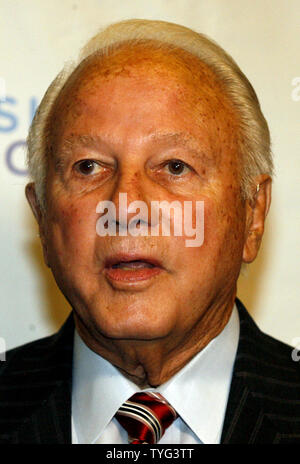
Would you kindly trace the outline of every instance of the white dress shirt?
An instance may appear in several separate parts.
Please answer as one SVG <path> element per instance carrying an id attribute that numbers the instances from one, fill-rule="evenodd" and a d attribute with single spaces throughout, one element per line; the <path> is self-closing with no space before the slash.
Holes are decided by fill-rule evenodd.
<path id="1" fill-rule="evenodd" d="M 166 431 L 159 444 L 216 444 L 220 443 L 223 424 L 231 381 L 232 373 L 239 337 L 239 318 L 236 306 L 234 306 L 230 319 L 221 333 L 215 338 L 185 366 L 169 380 L 155 389 L 149 388 L 142 391 L 156 391 L 162 394 L 177 412 L 179 416 Z M 139 387 L 122 375 L 116 367 L 89 349 L 75 330 L 74 343 L 72 397 L 72 444 L 128 444 L 127 433 L 114 417 L 120 406 L 133 394 L 140 391 Z"/>

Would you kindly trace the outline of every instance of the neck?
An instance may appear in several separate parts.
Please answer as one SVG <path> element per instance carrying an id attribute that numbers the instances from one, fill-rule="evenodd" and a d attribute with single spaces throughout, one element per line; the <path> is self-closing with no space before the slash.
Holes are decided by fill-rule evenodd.
<path id="1" fill-rule="evenodd" d="M 209 342 L 217 336 L 223 329 L 226 325 L 231 315 L 234 303 L 235 294 L 227 302 L 222 305 L 212 305 L 205 311 L 199 323 L 188 332 L 179 336 L 173 333 L 163 339 L 149 340 L 117 340 L 107 338 L 91 329 L 86 326 L 75 312 L 75 322 L 76 328 L 80 336 L 89 348 L 117 367 L 125 376 L 141 388 L 152 387 L 157 387 L 164 383 L 172 377 L 180 370 L 198 353 L 207 346 Z"/>

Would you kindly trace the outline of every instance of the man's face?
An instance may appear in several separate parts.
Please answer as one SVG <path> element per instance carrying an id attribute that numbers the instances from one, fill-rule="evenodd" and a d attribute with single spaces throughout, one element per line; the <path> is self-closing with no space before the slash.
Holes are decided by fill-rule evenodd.
<path id="1" fill-rule="evenodd" d="M 74 308 L 77 316 L 95 334 L 101 334 L 109 338 L 142 340 L 156 339 L 169 340 L 170 349 L 198 330 L 204 314 L 215 311 L 234 298 L 236 281 L 241 264 L 245 231 L 245 207 L 240 194 L 240 169 L 236 144 L 237 134 L 235 113 L 211 72 L 195 58 L 182 52 L 182 56 L 140 47 L 130 51 L 123 49 L 106 59 L 94 58 L 76 71 L 59 97 L 52 119 L 51 155 L 49 159 L 46 195 L 47 208 L 42 227 L 47 259 L 59 286 Z M 142 200 L 150 209 L 151 201 L 193 201 L 204 201 L 204 241 L 201 247 L 186 247 L 186 236 L 114 236 L 99 237 L 95 229 L 100 215 L 95 210 L 100 201 L 110 200 L 116 204 L 118 214 L 119 193 L 127 193 L 127 201 Z"/>

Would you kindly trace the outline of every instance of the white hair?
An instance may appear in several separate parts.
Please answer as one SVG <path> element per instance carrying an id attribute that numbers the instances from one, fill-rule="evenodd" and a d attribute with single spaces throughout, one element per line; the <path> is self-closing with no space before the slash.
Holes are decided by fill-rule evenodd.
<path id="1" fill-rule="evenodd" d="M 221 82 L 238 115 L 240 131 L 240 152 L 243 167 L 241 175 L 242 181 L 242 191 L 245 198 L 250 198 L 253 194 L 252 185 L 254 177 L 260 174 L 267 174 L 272 175 L 273 167 L 268 125 L 262 113 L 259 102 L 253 87 L 232 58 L 219 46 L 205 35 L 194 31 L 186 27 L 172 23 L 162 21 L 134 19 L 115 23 L 102 30 L 85 45 L 76 61 L 66 65 L 50 85 L 37 110 L 30 129 L 27 141 L 27 161 L 30 175 L 35 184 L 38 201 L 43 209 L 45 205 L 44 200 L 47 164 L 47 125 L 53 107 L 60 92 L 74 70 L 87 58 L 96 53 L 102 53 L 107 55 L 117 46 L 125 42 L 132 45 L 147 41 L 152 41 L 187 51 L 197 57 L 210 68 Z"/>

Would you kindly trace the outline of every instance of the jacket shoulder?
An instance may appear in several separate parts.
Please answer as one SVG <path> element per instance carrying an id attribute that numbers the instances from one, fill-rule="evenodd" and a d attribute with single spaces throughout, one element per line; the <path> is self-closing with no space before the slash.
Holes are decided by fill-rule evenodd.
<path id="1" fill-rule="evenodd" d="M 247 398 L 245 405 L 245 411 L 248 405 L 247 419 L 249 423 L 255 407 L 259 413 L 253 424 L 253 429 L 257 435 L 256 440 L 261 435 L 263 428 L 262 424 L 270 423 L 275 433 L 272 439 L 272 443 L 300 443 L 300 364 L 295 355 L 294 348 L 262 332 L 257 326 L 241 303 L 237 302 L 240 319 L 240 338 L 233 373 L 233 386 L 236 393 L 239 386 L 239 394 L 235 401 L 235 415 L 240 405 L 241 397 Z"/>
<path id="2" fill-rule="evenodd" d="M 295 354 L 295 348 L 261 331 L 246 310 L 242 304 L 238 301 L 238 307 L 240 319 L 240 333 L 239 346 L 236 359 L 236 369 L 240 371 L 245 369 L 249 372 L 249 376 L 252 373 L 258 376 L 260 372 L 264 379 L 268 373 L 273 377 L 286 381 L 293 379 L 300 382 L 300 364 Z"/>
<path id="3" fill-rule="evenodd" d="M 5 354 L 5 359 L 0 365 L 0 375 L 2 378 L 17 369 L 20 364 L 27 363 L 29 360 L 33 363 L 39 363 L 41 357 L 47 356 L 47 354 L 55 344 L 57 334 L 52 334 L 52 335 L 32 341 L 28 343 L 18 346 L 9 350 Z"/>
<path id="4" fill-rule="evenodd" d="M 71 377 L 72 361 L 73 339 L 73 317 L 70 316 L 58 333 L 26 344 L 10 350 L 6 354 L 6 360 L 0 363 L 0 438 L 4 439 L 12 433 L 28 417 L 35 411 L 41 408 L 47 401 L 53 390 L 64 382 L 70 381 Z"/>

